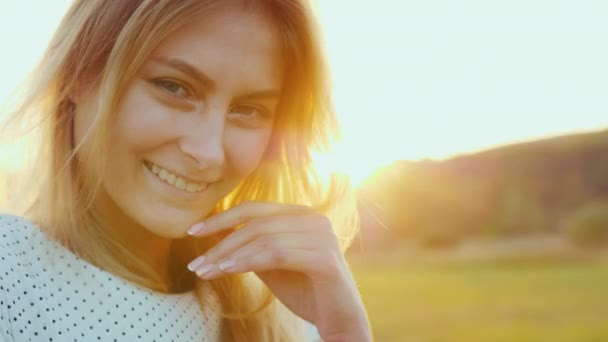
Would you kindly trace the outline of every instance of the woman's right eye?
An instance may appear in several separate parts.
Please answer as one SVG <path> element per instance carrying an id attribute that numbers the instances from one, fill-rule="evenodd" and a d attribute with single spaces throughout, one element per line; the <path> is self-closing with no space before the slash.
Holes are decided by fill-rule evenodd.
<path id="1" fill-rule="evenodd" d="M 186 87 L 177 82 L 171 80 L 163 79 L 158 80 L 154 80 L 153 83 L 171 96 L 178 98 L 182 98 L 191 99 L 192 97 L 190 93 Z"/>

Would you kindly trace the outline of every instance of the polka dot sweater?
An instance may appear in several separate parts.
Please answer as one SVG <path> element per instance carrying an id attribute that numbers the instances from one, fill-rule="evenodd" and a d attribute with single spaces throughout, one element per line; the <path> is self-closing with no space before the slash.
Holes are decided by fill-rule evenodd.
<path id="1" fill-rule="evenodd" d="M 219 337 L 220 320 L 219 316 L 220 302 L 212 291 L 203 291 L 209 294 L 201 306 L 193 291 L 177 294 L 164 294 L 124 280 L 100 269 L 75 255 L 58 243 L 49 239 L 36 225 L 16 216 L 0 215 L 0 342 L 45 341 L 180 341 L 217 341 Z"/>
<path id="2" fill-rule="evenodd" d="M 0 214 L 0 342 L 51 341 L 164 341 L 218 341 L 220 332 L 220 301 L 210 287 L 204 286 L 201 292 L 207 294 L 202 307 L 192 291 L 179 294 L 165 294 L 134 284 L 96 267 L 47 237 L 36 225 L 20 217 Z M 303 320 L 308 341 L 319 342 L 321 338 L 315 326 Z"/>

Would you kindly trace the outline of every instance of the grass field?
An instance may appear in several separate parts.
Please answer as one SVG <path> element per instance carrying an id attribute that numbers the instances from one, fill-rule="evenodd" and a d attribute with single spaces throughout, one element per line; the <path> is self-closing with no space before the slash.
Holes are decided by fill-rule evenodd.
<path id="1" fill-rule="evenodd" d="M 558 262 L 546 263 L 524 262 L 464 262 L 440 265 L 419 265 L 391 263 L 381 264 L 374 262 L 351 262 L 351 266 L 367 308 L 376 341 L 578 341 L 608 341 L 608 262 Z"/>

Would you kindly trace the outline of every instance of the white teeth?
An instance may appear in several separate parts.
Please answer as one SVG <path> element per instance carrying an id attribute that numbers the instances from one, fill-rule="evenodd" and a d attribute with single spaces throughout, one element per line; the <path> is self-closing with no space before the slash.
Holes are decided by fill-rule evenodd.
<path id="1" fill-rule="evenodd" d="M 184 180 L 183 179 L 178 177 L 175 182 L 175 184 L 174 186 L 182 190 L 185 190 L 186 186 L 186 184 Z"/>
<path id="2" fill-rule="evenodd" d="M 172 185 L 174 185 L 176 180 L 176 176 L 173 174 L 169 174 L 169 176 L 167 178 L 167 182 Z"/>
<path id="3" fill-rule="evenodd" d="M 167 179 L 168 173 L 166 170 L 162 169 L 161 169 L 159 173 L 159 177 L 164 181 Z"/>
<path id="4" fill-rule="evenodd" d="M 156 165 L 148 162 L 145 163 L 147 168 L 160 178 L 160 179 L 173 186 L 181 190 L 187 191 L 191 193 L 199 192 L 207 188 L 207 184 L 201 183 L 190 183 L 186 181 L 182 178 L 164 169 L 163 169 Z"/>

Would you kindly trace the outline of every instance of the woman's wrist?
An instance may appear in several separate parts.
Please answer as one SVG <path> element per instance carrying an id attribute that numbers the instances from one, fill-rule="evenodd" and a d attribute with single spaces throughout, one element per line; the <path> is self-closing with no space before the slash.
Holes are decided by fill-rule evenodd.
<path id="1" fill-rule="evenodd" d="M 332 302 L 334 303 L 321 306 L 325 309 L 318 317 L 317 326 L 320 335 L 323 342 L 336 341 L 361 341 L 363 342 L 372 341 L 371 327 L 367 315 L 364 304 L 357 288 L 353 275 L 347 267 L 340 272 L 336 272 L 338 278 L 319 287 L 326 295 L 324 302 Z"/>
<path id="2" fill-rule="evenodd" d="M 343 342 L 341 341 L 365 342 L 372 341 L 371 327 L 367 316 L 364 307 L 362 307 L 358 310 L 352 312 L 357 313 L 348 319 L 347 321 L 335 322 L 331 324 L 326 324 L 322 327 L 317 326 L 320 337 L 323 342 Z"/>

